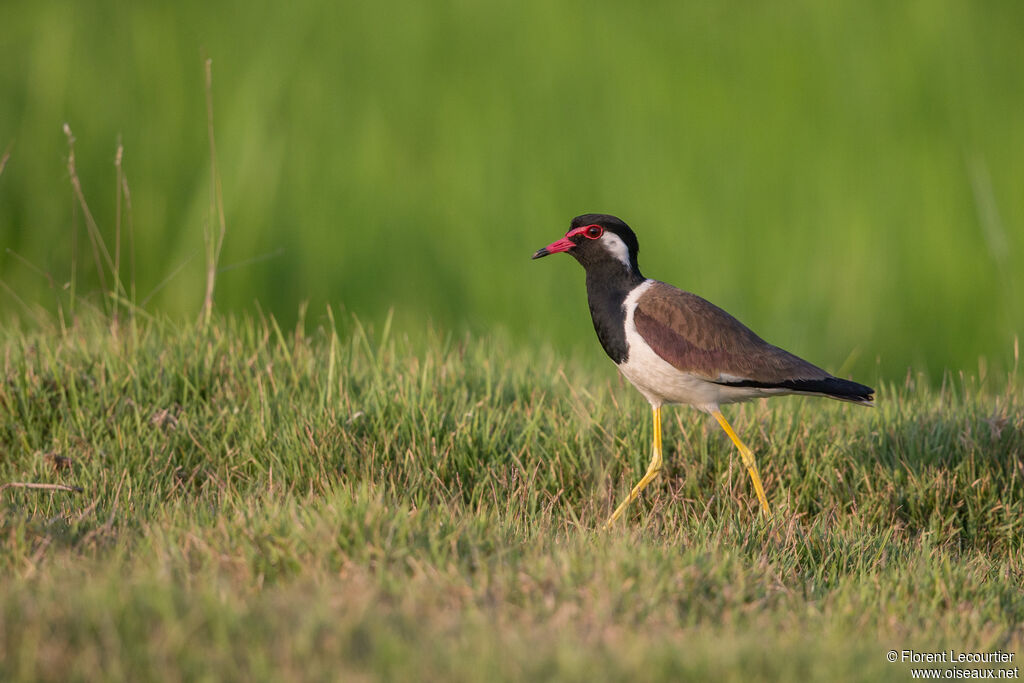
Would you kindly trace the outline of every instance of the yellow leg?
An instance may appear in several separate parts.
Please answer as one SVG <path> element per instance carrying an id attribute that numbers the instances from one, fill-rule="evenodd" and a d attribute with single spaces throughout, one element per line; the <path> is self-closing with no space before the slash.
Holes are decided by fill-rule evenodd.
<path id="1" fill-rule="evenodd" d="M 629 504 L 637 498 L 639 494 L 660 472 L 662 465 L 662 440 L 660 406 L 653 408 L 653 414 L 654 430 L 652 459 L 644 476 L 631 491 L 629 495 L 615 510 L 604 526 L 607 529 L 619 518 Z"/>
<path id="2" fill-rule="evenodd" d="M 712 414 L 740 452 L 742 460 L 750 475 L 758 498 L 763 511 L 767 516 L 771 517 L 771 512 L 758 472 L 754 456 L 751 450 L 741 441 L 723 415 L 720 411 L 716 410 L 711 413 Z"/>

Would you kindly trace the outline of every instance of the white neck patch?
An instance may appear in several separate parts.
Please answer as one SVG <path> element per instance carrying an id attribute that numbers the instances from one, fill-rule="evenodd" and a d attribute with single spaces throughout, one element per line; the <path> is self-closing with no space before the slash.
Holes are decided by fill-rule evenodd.
<path id="1" fill-rule="evenodd" d="M 632 267 L 630 263 L 628 247 L 622 239 L 617 235 L 606 230 L 599 240 L 604 248 L 614 257 L 628 267 Z"/>

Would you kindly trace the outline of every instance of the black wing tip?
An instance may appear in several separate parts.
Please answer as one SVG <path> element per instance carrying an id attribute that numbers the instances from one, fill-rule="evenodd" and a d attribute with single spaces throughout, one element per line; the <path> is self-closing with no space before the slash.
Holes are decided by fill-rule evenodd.
<path id="1" fill-rule="evenodd" d="M 832 377 L 821 380 L 823 387 L 817 392 L 829 397 L 864 405 L 874 406 L 875 390 L 871 387 L 853 381 Z"/>
<path id="2" fill-rule="evenodd" d="M 858 405 L 862 405 L 868 407 L 875 407 L 875 397 L 873 389 L 868 392 L 869 393 L 859 394 L 854 396 L 830 394 L 822 394 L 825 396 L 839 400 L 847 401 Z"/>
<path id="3" fill-rule="evenodd" d="M 804 394 L 819 395 L 839 400 L 851 402 L 859 405 L 874 406 L 875 390 L 867 385 L 830 376 L 822 379 L 802 379 L 786 380 L 779 382 L 760 382 L 749 380 L 720 383 L 727 386 L 760 388 L 767 389 L 777 389 Z"/>

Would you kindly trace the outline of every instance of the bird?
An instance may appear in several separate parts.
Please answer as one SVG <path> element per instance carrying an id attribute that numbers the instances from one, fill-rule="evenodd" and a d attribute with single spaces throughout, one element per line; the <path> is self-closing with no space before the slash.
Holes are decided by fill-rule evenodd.
<path id="1" fill-rule="evenodd" d="M 591 213 L 574 217 L 564 237 L 534 252 L 533 259 L 564 252 L 574 257 L 585 270 L 587 297 L 593 325 L 600 344 L 624 377 L 649 401 L 653 416 L 652 457 L 645 473 L 604 525 L 609 528 L 660 472 L 663 466 L 661 408 L 668 404 L 686 404 L 712 416 L 734 444 L 750 477 L 762 511 L 770 520 L 771 511 L 752 451 L 738 436 L 719 408 L 723 405 L 759 398 L 794 394 L 824 397 L 866 406 L 874 406 L 874 388 L 834 376 L 798 356 L 766 342 L 729 313 L 697 295 L 642 275 L 638 262 L 639 243 L 634 232 L 624 221 L 614 215 Z"/>

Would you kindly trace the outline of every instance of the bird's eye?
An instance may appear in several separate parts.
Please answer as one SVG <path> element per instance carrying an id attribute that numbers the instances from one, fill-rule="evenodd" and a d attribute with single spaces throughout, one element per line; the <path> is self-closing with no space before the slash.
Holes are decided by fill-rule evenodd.
<path id="1" fill-rule="evenodd" d="M 597 239 L 601 237 L 603 233 L 603 228 L 598 225 L 591 225 L 586 228 L 584 235 L 589 239 Z"/>

